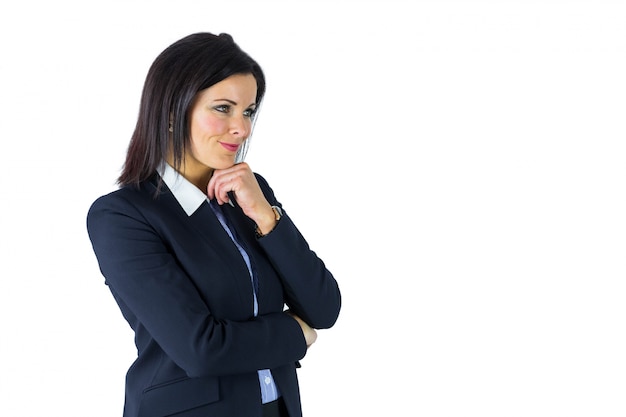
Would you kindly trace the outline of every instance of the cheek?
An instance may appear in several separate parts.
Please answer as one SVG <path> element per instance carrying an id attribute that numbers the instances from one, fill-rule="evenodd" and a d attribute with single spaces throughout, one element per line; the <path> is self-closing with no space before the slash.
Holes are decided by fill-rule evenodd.
<path id="1" fill-rule="evenodd" d="M 203 135 L 210 136 L 223 134 L 227 128 L 227 124 L 226 122 L 215 117 L 206 117 L 200 120 L 199 126 L 203 133 Z"/>
<path id="2" fill-rule="evenodd" d="M 216 117 L 211 117 L 210 115 L 203 117 L 195 117 L 192 119 L 191 134 L 192 142 L 196 142 L 201 143 L 214 136 L 223 134 L 227 128 L 226 122 Z"/>

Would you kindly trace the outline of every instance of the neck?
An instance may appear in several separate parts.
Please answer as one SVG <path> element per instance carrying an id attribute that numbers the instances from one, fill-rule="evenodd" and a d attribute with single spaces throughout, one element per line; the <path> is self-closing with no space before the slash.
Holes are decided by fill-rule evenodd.
<path id="1" fill-rule="evenodd" d="M 183 160 L 181 166 L 177 170 L 177 172 L 194 185 L 204 193 L 207 192 L 208 183 L 213 174 L 214 169 L 198 164 L 190 164 Z M 173 158 L 167 157 L 167 162 L 174 168 Z"/>

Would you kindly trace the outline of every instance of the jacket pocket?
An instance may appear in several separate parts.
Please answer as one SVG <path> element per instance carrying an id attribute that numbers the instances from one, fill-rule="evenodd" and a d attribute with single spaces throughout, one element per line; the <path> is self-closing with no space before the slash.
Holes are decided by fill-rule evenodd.
<path id="1" fill-rule="evenodd" d="M 147 388 L 142 395 L 139 413 L 139 417 L 162 417 L 177 413 L 211 403 L 219 400 L 219 380 L 215 377 L 191 378 L 185 377 L 163 383 Z"/>

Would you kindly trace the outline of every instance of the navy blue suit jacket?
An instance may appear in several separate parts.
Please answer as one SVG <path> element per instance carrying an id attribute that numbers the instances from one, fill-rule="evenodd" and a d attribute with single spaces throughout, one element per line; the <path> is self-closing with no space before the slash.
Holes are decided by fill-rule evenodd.
<path id="1" fill-rule="evenodd" d="M 305 339 L 298 323 L 283 311 L 286 306 L 314 328 L 330 328 L 339 315 L 341 297 L 337 283 L 324 264 L 311 249 L 286 212 L 271 233 L 261 238 L 255 236 L 253 223 L 238 207 L 222 206 L 224 214 L 246 249 L 259 282 L 258 291 L 259 312 L 256 318 L 253 313 L 253 292 L 249 272 L 241 255 L 206 202 L 191 216 L 187 215 L 166 185 L 157 193 L 158 175 L 137 188 L 124 187 L 96 200 L 90 208 L 87 218 L 87 228 L 102 273 L 124 317 L 134 331 L 138 357 L 127 372 L 124 417 L 155 417 L 173 415 L 183 417 L 204 416 L 252 417 L 261 415 L 261 400 L 257 369 L 270 369 L 292 417 L 301 416 L 300 398 L 295 365 L 307 353 Z M 269 203 L 280 206 L 266 181 L 256 176 Z"/>

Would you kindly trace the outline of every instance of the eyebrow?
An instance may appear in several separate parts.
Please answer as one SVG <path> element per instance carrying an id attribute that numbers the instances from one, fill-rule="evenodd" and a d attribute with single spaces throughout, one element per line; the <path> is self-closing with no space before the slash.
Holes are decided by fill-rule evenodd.
<path id="1" fill-rule="evenodd" d="M 233 105 L 237 105 L 238 103 L 232 100 L 224 98 L 220 99 L 216 99 L 213 101 L 224 101 L 229 103 Z M 248 107 L 256 106 L 257 104 L 256 102 L 252 102 Z"/>

